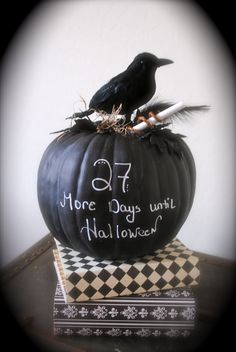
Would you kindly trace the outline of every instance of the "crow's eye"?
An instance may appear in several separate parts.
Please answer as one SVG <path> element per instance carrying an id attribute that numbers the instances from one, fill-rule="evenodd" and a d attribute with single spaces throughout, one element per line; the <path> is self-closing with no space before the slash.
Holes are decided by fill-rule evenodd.
<path id="1" fill-rule="evenodd" d="M 145 62 L 142 60 L 139 62 L 142 64 Z"/>

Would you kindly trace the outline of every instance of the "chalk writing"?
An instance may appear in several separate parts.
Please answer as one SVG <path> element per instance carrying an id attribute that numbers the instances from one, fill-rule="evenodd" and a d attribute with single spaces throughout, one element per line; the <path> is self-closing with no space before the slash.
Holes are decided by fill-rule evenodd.
<path id="1" fill-rule="evenodd" d="M 135 218 L 135 214 L 141 212 L 141 208 L 137 205 L 129 205 L 120 203 L 117 199 L 112 199 L 112 200 L 108 202 L 108 206 L 109 212 L 115 213 L 116 214 L 120 212 L 123 213 L 128 213 L 126 216 L 126 218 L 127 222 L 132 223 L 134 222 Z"/>
<path id="2" fill-rule="evenodd" d="M 158 233 L 158 226 L 163 219 L 166 212 L 173 211 L 177 206 L 175 201 L 170 195 L 153 201 L 140 199 L 140 203 L 125 201 L 125 197 L 123 194 L 128 192 L 130 179 L 131 163 L 119 162 L 114 162 L 113 165 L 106 159 L 98 159 L 93 163 L 92 167 L 96 168 L 97 177 L 88 180 L 86 188 L 91 187 L 91 192 L 87 193 L 93 195 L 94 199 L 77 199 L 73 198 L 73 193 L 64 191 L 61 199 L 58 203 L 58 206 L 68 211 L 85 212 L 85 215 L 81 217 L 82 224 L 79 230 L 81 234 L 86 237 L 89 242 L 97 239 L 109 239 L 113 238 L 120 239 L 132 239 L 148 237 Z M 96 192 L 109 191 L 113 190 L 115 184 L 115 192 L 107 200 L 100 203 L 99 199 L 102 198 Z M 152 214 L 153 220 L 146 225 L 138 226 L 140 216 L 144 217 L 148 214 Z M 106 222 L 106 211 L 110 220 L 116 213 L 117 219 L 114 224 Z M 100 210 L 99 212 L 102 203 L 102 216 L 104 216 L 104 222 L 100 217 Z M 98 223 L 98 215 L 99 217 L 99 226 Z M 123 226 L 126 222 L 127 226 Z M 88 215 L 91 211 L 91 216 Z"/>
<path id="3" fill-rule="evenodd" d="M 164 209 L 172 209 L 176 208 L 176 205 L 174 205 L 174 201 L 173 198 L 171 198 L 167 197 L 164 201 L 156 203 L 150 203 L 150 211 L 153 212 L 158 211 Z"/>
<path id="4" fill-rule="evenodd" d="M 122 175 L 118 175 L 117 177 L 123 179 L 122 184 L 122 192 L 125 193 L 126 193 L 127 188 L 126 187 L 126 182 L 128 178 L 129 180 L 129 176 L 128 175 L 131 169 L 131 163 L 115 163 L 115 165 L 125 166 L 126 167 L 127 165 L 127 170 L 123 176 Z"/>
<path id="5" fill-rule="evenodd" d="M 98 177 L 92 180 L 92 186 L 94 190 L 99 191 L 103 191 L 107 189 L 110 191 L 112 190 L 111 184 L 112 176 L 112 169 L 109 162 L 105 159 L 99 159 L 94 162 L 93 166 L 96 166 L 97 164 L 104 165 L 108 168 L 108 180 L 104 179 L 105 178 Z M 105 184 L 103 187 L 99 187 L 94 184 L 100 183 Z"/>
<path id="6" fill-rule="evenodd" d="M 110 223 L 107 224 L 107 228 L 105 229 L 98 229 L 97 227 L 96 218 L 93 218 L 91 222 L 90 219 L 86 218 L 85 223 L 87 224 L 86 225 L 82 227 L 80 232 L 86 236 L 87 236 L 88 241 L 90 241 L 98 239 L 107 239 L 118 238 L 116 239 L 125 238 L 130 239 L 140 237 L 147 237 L 152 235 L 156 233 L 158 228 L 158 223 L 163 220 L 162 219 L 162 215 L 158 215 L 155 219 L 154 224 L 152 227 L 144 229 L 139 227 L 137 227 L 134 229 L 127 228 L 122 230 L 118 224 L 115 228 L 114 231 Z"/>
<path id="7" fill-rule="evenodd" d="M 72 212 L 74 209 L 79 210 L 84 210 L 95 211 L 96 209 L 96 204 L 94 201 L 90 201 L 82 200 L 84 201 L 74 200 L 72 198 L 72 194 L 70 193 L 66 194 L 64 191 L 63 196 L 63 201 L 60 201 L 59 203 L 62 208 L 69 207 L 69 208 Z"/>
<path id="8" fill-rule="evenodd" d="M 112 168 L 108 160 L 104 159 L 99 159 L 94 162 L 93 166 L 102 166 L 103 168 L 107 173 L 107 178 L 97 177 L 92 180 L 92 186 L 95 191 L 103 191 L 107 190 L 112 191 L 112 179 L 113 175 Z M 128 189 L 127 180 L 130 179 L 128 175 L 131 169 L 131 163 L 125 163 L 115 162 L 114 164 L 115 166 L 119 166 L 128 167 L 123 175 L 118 175 L 117 177 L 118 179 L 122 179 L 122 192 L 125 193 L 129 190 Z"/>

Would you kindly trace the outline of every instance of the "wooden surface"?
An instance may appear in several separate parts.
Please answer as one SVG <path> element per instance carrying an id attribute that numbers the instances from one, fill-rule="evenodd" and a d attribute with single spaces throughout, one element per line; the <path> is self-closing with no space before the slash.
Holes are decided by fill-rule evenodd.
<path id="1" fill-rule="evenodd" d="M 53 323 L 52 317 L 53 301 L 57 279 L 53 265 L 53 240 L 49 234 L 14 262 L 2 273 L 1 292 L 3 296 L 2 301 L 2 306 L 5 310 L 3 329 L 7 331 L 12 331 L 12 339 L 7 338 L 3 332 L 2 336 L 6 338 L 8 349 L 11 350 L 11 342 L 13 347 L 15 342 L 23 344 L 22 351 L 37 351 L 36 346 L 40 351 L 71 352 L 75 351 L 80 352 L 147 352 L 152 351 L 165 352 L 204 351 L 207 345 L 209 349 L 216 343 L 219 349 L 224 347 L 234 336 L 232 325 L 229 320 L 229 316 L 235 317 L 235 307 L 234 302 L 236 263 L 227 260 L 199 253 L 194 253 L 200 257 L 200 284 L 194 288 L 197 304 L 197 311 L 198 317 L 195 330 L 190 338 L 182 339 L 124 337 L 120 338 L 102 337 L 54 337 L 52 329 Z M 18 320 L 14 327 L 14 319 Z"/>

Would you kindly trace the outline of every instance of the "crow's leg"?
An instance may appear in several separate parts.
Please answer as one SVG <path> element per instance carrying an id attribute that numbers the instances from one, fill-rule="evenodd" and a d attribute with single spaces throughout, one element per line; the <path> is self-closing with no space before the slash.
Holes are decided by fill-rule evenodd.
<path id="1" fill-rule="evenodd" d="M 131 114 L 133 113 L 126 113 L 125 116 L 124 123 L 129 124 L 127 123 L 131 123 Z"/>

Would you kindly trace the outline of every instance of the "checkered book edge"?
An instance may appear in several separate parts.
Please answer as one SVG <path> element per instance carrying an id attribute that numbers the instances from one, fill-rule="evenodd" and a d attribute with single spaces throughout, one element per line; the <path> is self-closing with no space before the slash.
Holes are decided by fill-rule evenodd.
<path id="1" fill-rule="evenodd" d="M 117 336 L 158 337 L 166 336 L 171 337 L 182 337 L 189 336 L 194 329 L 196 316 L 196 304 L 194 295 L 191 288 L 177 289 L 158 291 L 127 297 L 121 297 L 66 304 L 63 297 L 63 289 L 58 282 L 56 289 L 54 302 L 53 317 L 54 335 L 61 335 L 92 336 Z"/>
<path id="2" fill-rule="evenodd" d="M 57 250 L 54 250 L 55 264 L 66 293 L 66 302 L 71 302 L 82 301 L 121 296 L 127 296 L 141 293 L 186 286 L 198 284 L 200 274 L 198 266 L 199 259 L 177 239 L 175 239 L 161 250 L 157 250 L 154 254 L 145 256 L 140 258 L 134 258 L 126 260 L 98 260 L 66 247 L 56 241 Z"/>

